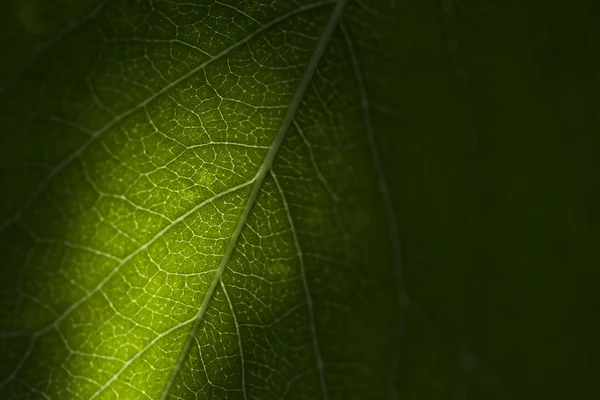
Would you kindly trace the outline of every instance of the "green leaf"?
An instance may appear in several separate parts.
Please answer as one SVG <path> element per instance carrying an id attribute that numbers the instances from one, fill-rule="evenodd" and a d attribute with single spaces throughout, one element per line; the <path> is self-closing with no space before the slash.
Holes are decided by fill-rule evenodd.
<path id="1" fill-rule="evenodd" d="M 519 3 L 502 9 L 463 1 L 325 0 L 99 0 L 71 1 L 14 0 L 0 16 L 0 40 L 6 60 L 0 63 L 0 246 L 3 257 L 0 284 L 0 398 L 101 399 L 489 399 L 586 396 L 593 392 L 585 371 L 570 375 L 566 365 L 586 362 L 584 352 L 594 353 L 592 326 L 573 322 L 571 310 L 593 305 L 579 278 L 564 279 L 562 259 L 577 273 L 587 273 L 588 259 L 559 253 L 563 207 L 590 206 L 565 197 L 554 180 L 577 176 L 585 134 L 577 136 L 567 173 L 559 163 L 562 128 L 588 127 L 552 101 L 570 96 L 587 105 L 589 93 L 573 89 L 587 48 L 567 50 L 593 27 L 587 2 L 561 19 L 565 42 L 553 48 L 547 36 L 557 28 L 547 23 L 564 10 L 556 3 L 541 17 L 531 5 Z M 551 95 L 538 71 L 565 74 L 561 95 Z M 593 254 L 590 238 L 566 241 L 583 254 Z M 559 65 L 557 55 L 571 50 L 572 69 Z M 523 43 L 530 28 L 540 37 Z M 580 236 L 579 222 L 569 232 Z M 574 188 L 588 194 L 584 183 Z"/>
<path id="2" fill-rule="evenodd" d="M 385 393 L 394 301 L 389 249 L 388 235 L 369 143 L 370 128 L 363 119 L 362 91 L 352 42 L 341 21 L 346 1 L 310 3 L 177 4 L 169 2 L 117 2 L 95 7 L 68 31 L 37 55 L 26 58 L 27 66 L 19 81 L 6 85 L 6 97 L 23 99 L 3 108 L 3 130 L 18 129 L 23 139 L 15 144 L 12 135 L 4 135 L 7 166 L 30 182 L 9 197 L 3 231 L 5 250 L 16 273 L 7 275 L 3 343 L 8 358 L 2 382 L 4 396 L 44 395 L 53 398 L 262 398 L 303 397 L 320 398 Z M 384 330 L 381 344 L 371 343 L 372 328 Z"/>

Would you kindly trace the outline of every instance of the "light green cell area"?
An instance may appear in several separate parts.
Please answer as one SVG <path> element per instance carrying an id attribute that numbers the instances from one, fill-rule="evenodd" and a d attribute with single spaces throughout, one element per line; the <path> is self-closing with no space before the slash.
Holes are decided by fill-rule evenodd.
<path id="1" fill-rule="evenodd" d="M 46 358 L 42 361 L 38 358 L 32 359 L 42 363 L 35 369 L 39 374 L 30 375 L 26 385 L 30 391 L 32 386 L 41 392 L 48 393 L 55 397 L 79 399 L 100 398 L 114 399 L 124 395 L 139 396 L 141 392 L 152 395 L 156 393 L 165 382 L 161 379 L 156 379 L 156 376 L 164 375 L 177 357 L 181 342 L 185 337 L 184 327 L 169 332 L 169 340 L 158 339 L 149 347 L 138 347 L 140 343 L 144 343 L 144 334 L 139 331 L 131 330 L 126 337 L 121 336 L 121 341 L 113 343 L 120 351 L 115 356 L 99 354 L 97 349 L 95 353 L 87 353 L 80 351 L 65 350 L 65 340 L 57 333 L 52 333 L 41 338 L 33 349 L 32 355 L 43 353 Z M 143 358 L 133 356 L 124 361 L 120 358 L 124 353 L 135 354 L 142 354 Z M 44 362 L 61 365 L 61 368 L 46 369 L 42 366 Z M 117 377 L 123 378 L 108 386 L 105 382 Z M 148 372 L 154 372 L 153 379 L 148 379 Z M 115 341 L 116 337 L 110 336 L 105 339 Z M 60 383 L 70 381 L 68 387 Z M 19 386 L 18 382 L 12 387 L 18 390 Z"/>
<path id="2" fill-rule="evenodd" d="M 50 356 L 65 357 L 61 364 L 67 374 L 73 375 L 72 386 L 77 398 L 94 398 L 96 392 L 100 398 L 113 398 L 114 393 L 113 381 L 124 382 L 131 390 L 147 393 L 160 392 L 178 356 L 183 342 L 211 281 L 218 263 L 248 195 L 247 189 L 220 196 L 191 212 L 185 218 L 175 221 L 121 260 L 113 260 L 112 266 L 94 287 L 75 286 L 77 290 L 67 302 L 71 306 L 56 313 L 52 323 L 34 332 L 35 351 L 27 357 L 42 360 Z M 71 270 L 65 264 L 60 276 L 55 269 L 53 277 L 64 276 L 64 282 L 44 282 L 66 292 L 69 280 L 82 279 L 91 284 L 95 281 L 92 276 L 82 276 L 78 273 L 81 265 L 93 270 L 100 266 L 96 260 L 77 259 L 71 255 L 71 261 L 76 263 Z M 60 300 L 56 293 L 38 292 L 34 298 L 40 302 Z M 46 346 L 37 347 L 39 343 L 54 337 L 56 331 L 62 343 L 48 344 L 53 347 L 46 352 Z M 44 387 L 42 381 L 30 383 L 38 390 L 55 395 L 60 393 Z M 60 264 L 60 258 L 68 258 L 68 254 L 57 254 L 58 260 L 46 260 L 52 265 Z M 63 245 L 57 242 L 50 250 Z M 198 273 L 198 266 L 202 266 L 203 272 Z M 205 237 L 197 232 L 206 232 Z"/>

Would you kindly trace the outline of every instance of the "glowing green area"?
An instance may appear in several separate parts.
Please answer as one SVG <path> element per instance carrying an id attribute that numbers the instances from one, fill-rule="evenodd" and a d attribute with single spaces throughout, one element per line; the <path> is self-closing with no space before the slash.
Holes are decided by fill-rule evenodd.
<path id="1" fill-rule="evenodd" d="M 8 158 L 44 159 L 36 182 L 7 200 L 2 235 L 19 237 L 11 248 L 11 268 L 22 271 L 9 277 L 3 290 L 14 291 L 6 305 L 3 347 L 11 360 L 2 374 L 2 394 L 32 393 L 65 399 L 126 398 L 273 398 L 305 396 L 323 398 L 358 396 L 353 380 L 373 393 L 387 391 L 387 356 L 395 309 L 393 274 L 386 240 L 373 248 L 370 238 L 387 236 L 386 215 L 380 211 L 381 200 L 364 122 L 354 62 L 340 26 L 344 4 L 331 2 L 230 5 L 222 3 L 196 5 L 155 2 L 143 4 L 107 3 L 98 14 L 34 59 L 17 84 L 21 93 L 37 91 L 28 108 L 3 110 L 2 124 L 13 124 L 17 113 L 25 140 L 41 139 L 27 150 L 5 153 Z M 353 305 L 371 302 L 372 293 L 387 292 L 379 302 L 385 311 L 363 327 Z M 377 348 L 365 340 L 377 325 L 384 333 Z M 335 280 L 335 291 L 327 288 Z"/>

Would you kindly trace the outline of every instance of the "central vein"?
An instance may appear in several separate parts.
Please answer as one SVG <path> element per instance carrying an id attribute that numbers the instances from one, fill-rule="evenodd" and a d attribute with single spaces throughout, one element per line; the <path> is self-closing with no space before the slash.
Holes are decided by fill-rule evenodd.
<path id="1" fill-rule="evenodd" d="M 265 179 L 272 166 L 274 159 L 293 120 L 315 72 L 342 15 L 347 0 L 339 0 L 336 5 L 321 36 L 303 75 L 277 133 L 255 177 L 254 183 L 246 205 L 242 213 L 211 283 L 196 315 L 193 325 L 176 364 L 161 394 L 161 400 L 166 399 L 182 366 L 188 355 L 192 344 L 198 332 L 205 313 L 230 259 Z"/>

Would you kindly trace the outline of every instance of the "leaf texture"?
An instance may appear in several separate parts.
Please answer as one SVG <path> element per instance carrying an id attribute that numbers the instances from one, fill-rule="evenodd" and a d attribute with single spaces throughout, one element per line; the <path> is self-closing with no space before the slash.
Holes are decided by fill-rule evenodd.
<path id="1" fill-rule="evenodd" d="M 395 298 L 386 294 L 395 287 L 381 283 L 393 274 L 386 259 L 387 245 L 384 240 L 375 258 L 366 256 L 368 237 L 386 236 L 386 218 L 377 211 L 379 199 L 361 108 L 361 99 L 347 35 L 340 27 L 345 1 L 313 3 L 227 3 L 118 2 L 96 5 L 66 32 L 44 52 L 24 58 L 26 76 L 5 86 L 6 95 L 38 93 L 35 99 L 8 106 L 2 119 L 5 128 L 18 127 L 29 150 L 10 153 L 33 161 L 30 170 L 27 160 L 9 159 L 31 183 L 9 200 L 2 230 L 14 275 L 6 281 L 3 344 L 8 359 L 1 389 L 8 397 L 44 396 L 52 398 L 348 398 L 355 388 L 347 384 L 354 375 L 357 387 L 386 391 L 385 352 L 376 350 L 360 315 L 380 303 L 372 321 L 387 330 Z M 77 62 L 65 63 L 62 56 L 80 48 Z M 380 287 L 386 287 L 384 297 L 371 299 Z"/>

